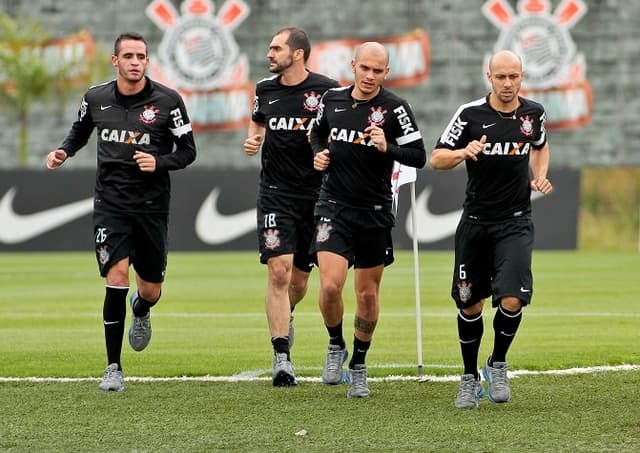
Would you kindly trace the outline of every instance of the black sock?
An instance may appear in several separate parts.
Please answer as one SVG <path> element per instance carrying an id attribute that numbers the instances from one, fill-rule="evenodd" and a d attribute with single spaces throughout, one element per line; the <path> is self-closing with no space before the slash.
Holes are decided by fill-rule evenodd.
<path id="1" fill-rule="evenodd" d="M 514 338 L 520 324 L 522 317 L 522 308 L 516 312 L 507 311 L 500 304 L 496 311 L 493 322 L 494 334 L 494 346 L 493 351 L 489 360 L 489 365 L 492 366 L 494 361 L 501 362 L 505 362 L 507 352 Z"/>
<path id="2" fill-rule="evenodd" d="M 103 321 L 106 347 L 108 364 L 117 363 L 121 370 L 122 368 L 120 363 L 126 313 L 126 296 L 128 292 L 128 288 L 119 288 L 107 286 L 103 306 Z"/>
<path id="3" fill-rule="evenodd" d="M 277 336 L 271 338 L 271 342 L 275 353 L 284 353 L 287 355 L 287 359 L 290 360 L 289 341 L 288 337 Z"/>
<path id="4" fill-rule="evenodd" d="M 349 369 L 354 369 L 355 364 L 360 364 L 364 365 L 367 352 L 371 344 L 371 341 L 366 342 L 360 340 L 354 336 L 353 346 L 353 353 L 351 359 L 349 363 Z"/>
<path id="5" fill-rule="evenodd" d="M 139 293 L 136 291 L 133 302 L 132 307 L 133 312 L 136 317 L 140 317 L 144 316 L 149 313 L 151 307 L 152 307 L 158 302 L 159 298 L 156 301 L 152 302 L 142 298 Z"/>
<path id="6" fill-rule="evenodd" d="M 342 326 L 342 320 L 338 325 L 333 327 L 325 326 L 328 332 L 329 336 L 329 345 L 336 345 L 343 349 L 345 348 L 346 344 L 344 340 Z"/>
<path id="7" fill-rule="evenodd" d="M 483 335 L 484 327 L 482 313 L 471 315 L 466 314 L 460 309 L 457 318 L 458 330 L 460 345 L 464 368 L 464 374 L 473 374 L 478 380 L 478 356 L 481 340 Z"/>

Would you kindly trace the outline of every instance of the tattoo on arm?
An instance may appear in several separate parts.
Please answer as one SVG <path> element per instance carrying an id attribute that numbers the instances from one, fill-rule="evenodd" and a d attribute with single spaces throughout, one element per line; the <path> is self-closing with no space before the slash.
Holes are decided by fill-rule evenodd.
<path id="1" fill-rule="evenodd" d="M 378 320 L 370 321 L 366 320 L 358 316 L 355 316 L 354 325 L 355 329 L 367 334 L 372 334 L 374 331 Z"/>

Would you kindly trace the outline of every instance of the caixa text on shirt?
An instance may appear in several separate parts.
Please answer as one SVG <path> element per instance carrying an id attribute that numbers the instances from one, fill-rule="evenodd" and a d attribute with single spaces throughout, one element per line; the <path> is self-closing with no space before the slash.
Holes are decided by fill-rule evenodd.
<path id="1" fill-rule="evenodd" d="M 141 145 L 150 144 L 150 135 L 147 133 L 143 133 L 139 131 L 130 131 L 113 129 L 102 129 L 100 132 L 100 140 L 108 142 L 113 142 L 129 144 L 136 144 Z"/>
<path id="2" fill-rule="evenodd" d="M 270 130 L 309 130 L 312 128 L 316 118 L 283 117 L 272 117 L 268 119 L 268 126 Z"/>
<path id="3" fill-rule="evenodd" d="M 524 143 L 520 142 L 497 142 L 495 143 L 485 143 L 482 153 L 486 155 L 525 155 L 529 154 L 530 149 L 531 145 L 529 142 Z"/>
<path id="4" fill-rule="evenodd" d="M 352 130 L 341 128 L 332 128 L 330 132 L 330 136 L 332 140 L 350 143 L 359 145 L 368 146 L 375 146 L 375 145 L 369 134 L 361 131 Z"/>

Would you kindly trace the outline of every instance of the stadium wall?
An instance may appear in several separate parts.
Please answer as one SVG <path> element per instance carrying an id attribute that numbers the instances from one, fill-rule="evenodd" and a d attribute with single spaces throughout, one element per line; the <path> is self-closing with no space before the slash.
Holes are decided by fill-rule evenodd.
<path id="1" fill-rule="evenodd" d="M 29 168 L 41 171 L 46 153 L 61 142 L 77 112 L 78 101 L 89 84 L 104 81 L 110 72 L 109 57 L 116 34 L 133 29 L 147 36 L 152 59 L 166 73 L 176 72 L 181 58 L 171 59 L 171 51 L 186 34 L 149 13 L 149 5 L 163 5 L 173 12 L 175 22 L 185 26 L 195 11 L 218 39 L 234 52 L 234 60 L 215 70 L 234 69 L 242 84 L 229 88 L 229 76 L 206 80 L 210 86 L 188 102 L 191 115 L 208 124 L 195 135 L 200 150 L 195 166 L 205 168 L 251 170 L 259 167 L 259 158 L 247 158 L 242 151 L 248 105 L 244 102 L 256 81 L 268 75 L 265 56 L 272 33 L 284 26 L 294 25 L 306 28 L 315 46 L 311 56 L 320 56 L 327 45 L 335 53 L 324 53 L 320 67 L 330 70 L 348 67 L 350 43 L 372 39 L 384 40 L 393 47 L 391 76 L 402 78 L 404 85 L 392 88 L 411 102 L 428 145 L 433 144 L 457 106 L 487 93 L 483 67 L 488 53 L 503 45 L 515 46 L 527 55 L 529 90 L 544 100 L 551 119 L 558 127 L 549 132 L 553 168 L 577 168 L 590 165 L 640 165 L 640 155 L 634 147 L 640 138 L 640 84 L 636 83 L 640 67 L 640 3 L 615 0 L 552 0 L 543 2 L 531 0 L 421 0 L 389 1 L 327 0 L 322 2 L 291 0 L 240 1 L 166 0 L 142 1 L 0 0 L 0 10 L 14 17 L 21 16 L 40 21 L 53 37 L 71 36 L 83 30 L 89 31 L 97 49 L 96 57 L 103 66 L 101 79 L 87 80 L 76 89 L 54 99 L 43 99 L 34 104 L 29 119 Z M 6 104 L 0 105 L 0 168 L 17 167 L 18 125 L 16 114 Z M 95 137 L 74 161 L 75 168 L 92 168 L 95 164 Z M 417 48 L 411 37 L 417 30 L 424 34 Z M 177 86 L 191 75 L 187 67 L 184 74 L 178 74 Z M 213 5 L 206 15 L 201 11 Z"/>

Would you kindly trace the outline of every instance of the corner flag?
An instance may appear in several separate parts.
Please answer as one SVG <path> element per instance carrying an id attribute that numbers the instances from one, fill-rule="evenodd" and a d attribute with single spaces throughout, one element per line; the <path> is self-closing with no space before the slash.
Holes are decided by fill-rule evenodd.
<path id="1" fill-rule="evenodd" d="M 392 190 L 394 215 L 397 215 L 399 196 L 399 188 L 406 183 L 411 183 L 411 206 L 412 226 L 413 232 L 412 236 L 413 246 L 414 272 L 415 294 L 416 316 L 417 350 L 418 368 L 418 376 L 422 377 L 423 373 L 422 334 L 419 270 L 417 234 L 417 228 L 415 214 L 416 195 L 415 194 L 415 182 L 417 178 L 417 173 L 416 168 L 404 166 L 396 161 L 393 168 L 391 182 Z"/>
<path id="2" fill-rule="evenodd" d="M 399 188 L 406 183 L 411 183 L 416 181 L 417 175 L 416 169 L 413 167 L 408 167 L 401 164 L 396 161 L 393 168 L 391 181 L 394 213 L 397 213 L 399 194 Z"/>

